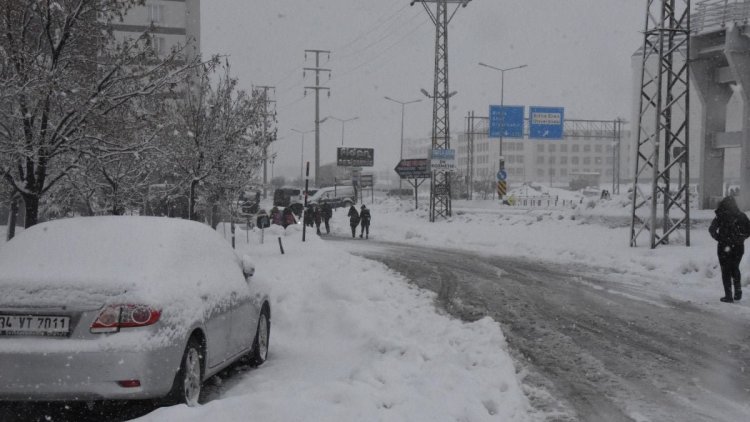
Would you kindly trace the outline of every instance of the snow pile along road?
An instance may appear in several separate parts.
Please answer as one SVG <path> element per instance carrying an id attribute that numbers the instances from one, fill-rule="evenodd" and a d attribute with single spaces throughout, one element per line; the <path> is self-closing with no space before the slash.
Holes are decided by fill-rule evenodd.
<path id="1" fill-rule="evenodd" d="M 529 403 L 523 393 L 502 333 L 497 323 L 487 318 L 469 324 L 437 313 L 433 295 L 411 286 L 399 276 L 380 264 L 353 256 L 341 249 L 344 243 L 323 241 L 308 230 L 306 243 L 301 242 L 301 226 L 285 230 L 275 227 L 266 230 L 264 245 L 258 244 L 260 232 L 251 232 L 248 246 L 244 231 L 237 236 L 240 252 L 245 250 L 257 260 L 256 271 L 270 281 L 273 307 L 270 357 L 264 365 L 241 376 L 231 377 L 224 381 L 224 396 L 195 409 L 182 406 L 160 409 L 139 419 L 145 421 L 246 421 L 251 414 L 253 420 L 284 421 L 423 421 L 454 420 L 477 421 L 531 420 Z M 286 254 L 280 255 L 277 237 L 282 238 Z"/>

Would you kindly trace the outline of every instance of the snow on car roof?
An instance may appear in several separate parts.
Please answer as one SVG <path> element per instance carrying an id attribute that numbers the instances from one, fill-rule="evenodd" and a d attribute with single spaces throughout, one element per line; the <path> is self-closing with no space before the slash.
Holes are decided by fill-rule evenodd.
<path id="1" fill-rule="evenodd" d="M 0 302 L 14 305 L 28 301 L 38 305 L 40 300 L 45 304 L 67 304 L 75 298 L 88 301 L 114 296 L 122 300 L 134 300 L 140 303 L 161 305 L 176 302 L 202 309 L 207 304 L 226 296 L 227 291 L 239 288 L 239 283 L 245 283 L 237 258 L 225 240 L 208 226 L 196 222 L 158 217 L 118 217 L 82 217 L 42 223 L 26 230 L 0 248 Z M 35 295 L 34 291 L 43 291 L 45 295 Z"/>

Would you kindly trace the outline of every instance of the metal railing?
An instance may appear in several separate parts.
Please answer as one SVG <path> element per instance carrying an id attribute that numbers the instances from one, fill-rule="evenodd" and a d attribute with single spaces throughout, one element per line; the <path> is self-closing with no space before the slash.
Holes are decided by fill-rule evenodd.
<path id="1" fill-rule="evenodd" d="M 579 199 L 561 199 L 557 196 L 518 196 L 510 195 L 505 201 L 508 205 L 517 207 L 542 208 L 565 207 L 569 208 L 583 203 L 583 198 Z"/>
<path id="2" fill-rule="evenodd" d="M 696 11 L 691 18 L 692 33 L 699 33 L 724 29 L 728 24 L 735 23 L 747 24 L 750 17 L 750 1 L 746 0 L 703 0 L 696 4 Z"/>

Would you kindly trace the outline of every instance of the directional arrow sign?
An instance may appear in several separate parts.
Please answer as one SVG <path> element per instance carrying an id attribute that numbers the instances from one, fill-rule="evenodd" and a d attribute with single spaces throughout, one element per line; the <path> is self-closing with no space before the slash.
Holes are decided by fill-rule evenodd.
<path id="1" fill-rule="evenodd" d="M 402 179 L 410 179 L 429 178 L 431 177 L 430 166 L 430 159 L 406 159 L 400 161 L 398 165 L 394 169 Z"/>

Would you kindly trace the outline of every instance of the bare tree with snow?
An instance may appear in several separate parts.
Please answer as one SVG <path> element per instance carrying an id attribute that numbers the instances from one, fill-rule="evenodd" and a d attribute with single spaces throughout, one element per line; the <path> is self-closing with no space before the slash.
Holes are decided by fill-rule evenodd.
<path id="1" fill-rule="evenodd" d="M 0 126 L 0 154 L 5 158 L 0 164 L 0 175 L 23 200 L 25 207 L 25 227 L 32 226 L 39 221 L 40 201 L 75 169 L 85 169 L 83 161 L 108 149 L 107 143 L 112 143 L 101 123 L 133 106 L 136 99 L 164 94 L 181 83 L 196 65 L 196 61 L 186 62 L 181 50 L 176 49 L 161 59 L 156 56 L 148 34 L 116 44 L 111 29 L 111 23 L 121 19 L 132 5 L 143 4 L 143 0 L 61 0 L 55 1 L 5 0 L 0 3 Z"/>

